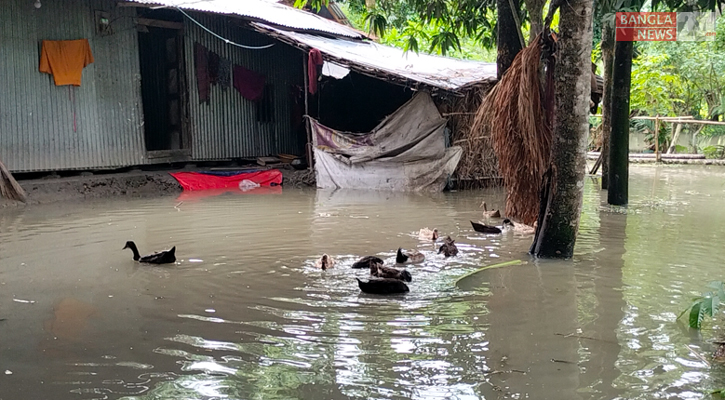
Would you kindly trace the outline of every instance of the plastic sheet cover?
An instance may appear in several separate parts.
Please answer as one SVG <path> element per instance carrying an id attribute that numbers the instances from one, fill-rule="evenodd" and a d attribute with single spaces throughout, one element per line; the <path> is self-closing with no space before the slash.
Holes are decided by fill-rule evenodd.
<path id="1" fill-rule="evenodd" d="M 309 119 L 313 135 L 317 188 L 333 189 L 337 188 L 390 190 L 397 191 L 442 191 L 450 175 L 455 171 L 462 154 L 462 149 L 457 146 L 445 148 L 445 130 L 446 120 L 441 116 L 429 95 L 420 91 L 408 102 L 385 119 L 369 133 L 355 133 L 338 131 L 325 126 L 313 119 Z"/>

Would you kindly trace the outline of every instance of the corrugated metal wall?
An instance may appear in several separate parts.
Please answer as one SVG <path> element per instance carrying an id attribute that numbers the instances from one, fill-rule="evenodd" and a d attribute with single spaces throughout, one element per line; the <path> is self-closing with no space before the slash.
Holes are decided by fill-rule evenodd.
<path id="1" fill-rule="evenodd" d="M 145 160 L 139 78 L 138 45 L 134 20 L 135 12 L 133 8 L 116 8 L 113 0 L 79 0 L 43 1 L 41 9 L 35 9 L 31 0 L 0 0 L 0 159 L 13 171 L 33 171 L 114 167 L 143 164 Z M 40 40 L 68 40 L 88 38 L 96 61 L 84 69 L 81 87 L 55 86 L 51 75 L 38 72 Z M 109 36 L 97 36 L 94 24 L 94 10 L 112 11 L 113 34 Z"/>
<path id="2" fill-rule="evenodd" d="M 194 159 L 211 159 L 260 156 L 281 153 L 303 154 L 306 137 L 292 131 L 291 115 L 293 99 L 291 93 L 291 85 L 303 86 L 302 55 L 300 51 L 279 42 L 269 49 L 259 50 L 249 50 L 230 45 L 213 36 L 185 18 L 185 56 L 189 90 L 192 143 L 192 155 Z M 274 122 L 257 122 L 257 114 L 254 102 L 245 99 L 234 88 L 224 91 L 217 85 L 212 86 L 209 104 L 200 104 L 195 74 L 193 48 L 196 41 L 217 54 L 230 60 L 234 63 L 266 76 L 266 82 L 273 84 L 274 104 Z M 193 13 L 193 18 L 219 35 L 237 43 L 254 46 L 266 45 L 276 41 L 270 38 L 238 26 L 238 20 Z"/>
<path id="3" fill-rule="evenodd" d="M 79 0 L 43 1 L 41 9 L 34 9 L 32 0 L 0 0 L 0 158 L 12 172 L 20 172 L 123 167 L 148 163 L 144 141 L 143 111 L 140 84 L 138 38 L 134 19 L 136 13 L 133 7 L 117 7 L 114 0 Z M 208 160 L 258 156 L 281 153 L 303 154 L 305 135 L 292 132 L 292 85 L 302 86 L 302 52 L 279 42 L 267 50 L 246 50 L 226 44 L 186 19 L 184 48 L 189 98 L 189 117 L 192 157 L 197 160 Z M 218 86 L 212 87 L 210 104 L 199 104 L 192 50 L 195 41 L 234 63 L 263 74 L 273 86 L 274 122 L 258 122 L 255 103 L 245 99 L 234 89 L 224 91 Z M 81 87 L 55 86 L 52 76 L 38 71 L 41 40 L 70 40 L 82 38 L 89 40 L 95 61 L 84 69 Z M 238 43 L 260 45 L 272 43 L 273 39 L 238 26 L 240 21 L 219 16 L 193 14 L 195 19 L 219 34 Z M 98 36 L 94 24 L 94 10 L 111 12 L 113 35 Z"/>

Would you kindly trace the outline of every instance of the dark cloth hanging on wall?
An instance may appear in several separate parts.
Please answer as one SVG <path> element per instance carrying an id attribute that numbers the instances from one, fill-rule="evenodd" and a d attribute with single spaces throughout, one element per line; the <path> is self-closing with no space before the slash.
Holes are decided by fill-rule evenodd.
<path id="1" fill-rule="evenodd" d="M 239 91 L 242 96 L 247 99 L 253 101 L 259 100 L 263 95 L 266 78 L 265 76 L 235 64 L 233 71 L 233 84 L 235 89 Z"/>
<path id="2" fill-rule="evenodd" d="M 321 69 L 323 64 L 323 60 L 321 52 L 317 49 L 314 48 L 309 51 L 308 58 L 308 71 L 309 89 L 309 93 L 314 94 L 317 92 L 318 75 L 321 73 Z"/>
<path id="3" fill-rule="evenodd" d="M 199 99 L 200 103 L 206 102 L 208 105 L 210 98 L 210 88 L 209 65 L 209 52 L 204 46 L 195 42 L 194 49 L 195 67 Z"/>
<path id="4" fill-rule="evenodd" d="M 222 57 L 219 61 L 218 83 L 223 90 L 225 90 L 231 87 L 232 64 L 230 60 Z"/>
<path id="5" fill-rule="evenodd" d="M 215 85 L 218 84 L 219 75 L 220 57 L 215 53 L 209 50 L 208 66 L 209 76 L 211 85 Z"/>

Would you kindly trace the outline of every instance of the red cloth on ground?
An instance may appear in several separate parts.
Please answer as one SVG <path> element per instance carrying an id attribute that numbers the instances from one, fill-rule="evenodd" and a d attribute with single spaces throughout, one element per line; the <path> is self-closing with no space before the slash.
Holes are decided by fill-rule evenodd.
<path id="1" fill-rule="evenodd" d="M 309 93 L 314 94 L 317 92 L 318 74 L 318 70 L 323 64 L 323 60 L 321 52 L 317 49 L 314 48 L 309 51 L 308 58 L 308 69 Z"/>
<path id="2" fill-rule="evenodd" d="M 270 186 L 273 184 L 280 185 L 282 182 L 282 173 L 276 169 L 246 173 L 229 176 L 218 176 L 193 172 L 179 172 L 170 174 L 175 178 L 184 189 L 189 191 L 198 190 L 230 188 L 238 188 L 241 181 L 246 179 L 264 186 Z"/>
<path id="3" fill-rule="evenodd" d="M 239 91 L 242 96 L 247 99 L 253 101 L 259 100 L 263 95 L 266 78 L 265 76 L 237 65 L 235 65 L 233 69 L 233 85 L 235 89 Z"/>

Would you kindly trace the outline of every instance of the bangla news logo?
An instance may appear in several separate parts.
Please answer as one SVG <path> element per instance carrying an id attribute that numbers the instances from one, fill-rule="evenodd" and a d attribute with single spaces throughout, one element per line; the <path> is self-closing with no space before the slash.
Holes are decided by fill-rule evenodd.
<path id="1" fill-rule="evenodd" d="M 616 41 L 714 41 L 717 16 L 715 12 L 616 12 Z"/>

